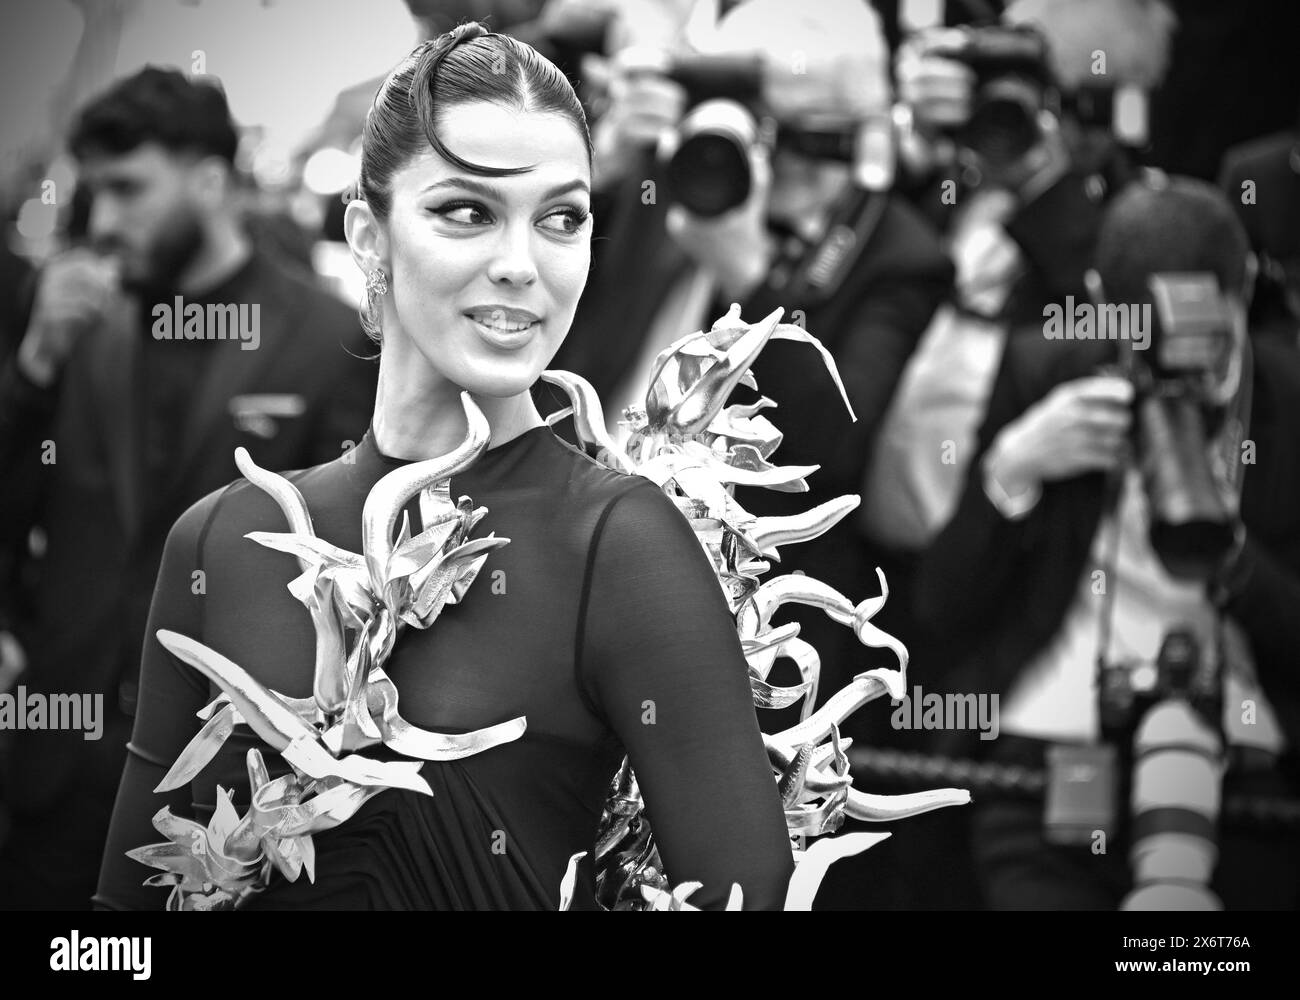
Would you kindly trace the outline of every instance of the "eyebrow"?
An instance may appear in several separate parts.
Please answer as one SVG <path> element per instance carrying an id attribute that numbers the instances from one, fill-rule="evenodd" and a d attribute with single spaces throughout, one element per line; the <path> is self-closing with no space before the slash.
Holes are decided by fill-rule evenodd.
<path id="1" fill-rule="evenodd" d="M 457 176 L 427 185 L 420 193 L 425 193 L 445 188 L 459 188 L 471 191 L 502 203 L 507 200 L 499 188 L 493 185 L 469 178 Z M 586 182 L 580 179 L 575 179 L 550 188 L 542 194 L 541 201 L 549 200 L 574 190 L 580 190 L 590 195 L 590 190 Z"/>

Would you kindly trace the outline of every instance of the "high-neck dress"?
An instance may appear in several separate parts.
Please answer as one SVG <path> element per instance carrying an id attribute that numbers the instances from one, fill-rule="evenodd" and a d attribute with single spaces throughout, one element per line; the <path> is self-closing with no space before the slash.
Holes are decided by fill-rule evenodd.
<path id="1" fill-rule="evenodd" d="M 651 482 L 607 470 L 540 426 L 486 451 L 450 484 L 450 495 L 489 509 L 473 533 L 511 539 L 492 553 L 461 602 L 446 607 L 428 630 L 404 628 L 385 668 L 398 690 L 401 715 L 416 727 L 458 733 L 525 716 L 523 737 L 456 762 L 426 762 L 421 770 L 434 795 L 385 789 L 337 829 L 315 835 L 316 873 L 290 884 L 280 876 L 251 905 L 266 908 L 367 909 L 555 909 L 569 856 L 591 850 L 607 788 L 625 753 L 631 758 L 669 880 L 704 883 L 690 901 L 709 908 L 724 904 L 733 881 L 742 887 L 745 908 L 780 908 L 793 863 L 781 805 L 763 746 L 735 625 L 707 558 L 682 514 Z M 234 791 L 236 808 L 247 809 L 246 750 L 260 744 L 273 776 L 288 767 L 244 725 L 188 787 L 160 795 L 152 791 L 202 723 L 195 714 L 220 691 L 163 648 L 154 635 L 163 628 L 194 638 L 231 659 L 267 687 L 291 697 L 311 696 L 315 637 L 308 612 L 285 587 L 300 571 L 295 558 L 244 538 L 249 531 L 287 532 L 286 518 L 267 494 L 241 479 L 195 504 L 177 521 L 168 539 L 146 632 L 138 709 L 95 902 L 111 909 L 161 908 L 168 890 L 140 885 L 152 873 L 123 852 L 162 839 L 149 821 L 164 804 L 205 824 L 213 811 L 217 784 Z M 324 465 L 286 475 L 304 495 L 318 537 L 360 553 L 363 502 L 374 483 L 405 461 L 383 455 L 369 432 L 355 449 Z M 572 907 L 595 906 L 589 854 L 580 870 Z M 421 530 L 413 501 L 411 533 Z"/>

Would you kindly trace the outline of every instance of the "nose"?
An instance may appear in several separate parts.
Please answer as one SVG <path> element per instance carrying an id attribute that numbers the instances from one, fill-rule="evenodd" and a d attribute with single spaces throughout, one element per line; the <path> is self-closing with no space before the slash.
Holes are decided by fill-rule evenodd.
<path id="1" fill-rule="evenodd" d="M 533 253 L 531 224 L 524 219 L 517 223 L 504 227 L 488 269 L 488 277 L 495 284 L 504 284 L 525 287 L 535 282 L 537 278 L 537 269 Z"/>

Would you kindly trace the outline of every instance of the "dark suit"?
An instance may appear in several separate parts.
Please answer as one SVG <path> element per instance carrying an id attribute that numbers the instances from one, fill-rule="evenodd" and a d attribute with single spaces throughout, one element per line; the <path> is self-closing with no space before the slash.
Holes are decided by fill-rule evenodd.
<path id="1" fill-rule="evenodd" d="M 1098 472 L 1044 485 L 1040 502 L 1020 521 L 1003 519 L 984 493 L 980 472 L 983 456 L 1000 431 L 1061 383 L 1086 376 L 1114 357 L 1114 343 L 1052 341 L 1024 335 L 1009 342 L 978 440 L 978 450 L 956 513 L 925 555 L 916 583 L 916 612 L 923 624 L 971 650 L 971 655 L 933 666 L 927 682 L 953 691 L 1005 693 L 1022 670 L 1058 631 L 1073 600 L 1103 514 L 1105 476 Z M 1257 462 L 1246 467 L 1241 504 L 1251 571 L 1227 607 L 1251 640 L 1260 678 L 1293 745 L 1300 742 L 1300 678 L 1293 666 L 1300 649 L 1300 624 L 1293 610 L 1300 606 L 1300 455 L 1296 440 L 1300 422 L 1300 360 L 1271 344 L 1257 345 L 1250 439 L 1255 440 Z"/>
<path id="2" fill-rule="evenodd" d="M 831 352 L 858 421 L 853 423 L 818 352 L 806 344 L 772 340 L 752 368 L 760 392 L 779 404 L 766 414 L 785 438 L 770 460 L 779 465 L 817 465 L 805 494 L 738 488 L 736 497 L 755 514 L 787 516 L 842 495 L 859 493 L 877 433 L 907 363 L 939 304 L 950 294 L 953 269 L 932 229 L 907 203 L 892 195 L 874 195 L 866 211 L 877 215 L 858 256 L 835 287 L 819 288 L 795 277 L 784 286 L 770 278 L 742 303 L 744 318 L 753 323 L 778 306 L 784 309 L 783 322 L 799 322 Z M 883 560 L 881 551 L 855 532 L 852 516 L 820 538 L 786 548 L 770 575 L 800 570 L 830 585 L 856 603 L 880 592 L 874 569 Z M 819 612 L 791 605 L 782 614 L 802 623 L 801 637 L 812 643 L 822 656 L 822 699 L 832 694 L 855 674 L 874 666 L 893 664 L 892 654 L 870 652 L 846 629 Z M 727 305 L 717 299 L 713 315 L 723 315 Z M 735 401 L 748 400 L 753 394 L 739 389 Z"/>
<path id="3" fill-rule="evenodd" d="M 1006 694 L 1015 680 L 1060 631 L 1084 573 L 1104 511 L 1107 479 L 1099 472 L 1045 484 L 1038 504 L 1020 521 L 1004 519 L 983 492 L 982 457 L 1001 430 L 1058 385 L 1090 374 L 1114 358 L 1114 342 L 1051 341 L 1027 334 L 1010 340 L 994 387 L 967 483 L 956 513 L 923 558 L 915 583 L 915 613 L 919 622 L 950 654 L 931 658 L 921 682 L 929 692 Z M 1256 464 L 1246 466 L 1241 511 L 1247 534 L 1244 569 L 1226 604 L 1227 613 L 1242 627 L 1250 643 L 1259 679 L 1287 738 L 1293 758 L 1300 741 L 1300 676 L 1294 668 L 1300 649 L 1300 481 L 1300 357 L 1272 341 L 1256 343 L 1250 439 L 1256 443 Z M 1010 882 L 994 881 L 994 905 L 1111 909 L 1126 889 L 1127 869 L 1123 850 L 1112 850 L 1110 858 L 1068 857 L 1072 849 L 1048 848 L 1036 839 L 1042 804 L 996 804 L 982 813 L 976 805 L 975 848 L 981 872 L 1005 872 Z M 1225 903 L 1257 906 L 1287 905 L 1287 871 L 1295 872 L 1294 852 L 1269 841 L 1224 841 L 1219 872 Z M 984 742 L 971 730 L 935 733 L 935 749 L 954 756 L 990 755 L 1006 763 L 1042 766 L 1042 743 L 1003 736 Z M 1270 795 L 1289 790 L 1282 771 L 1245 776 Z M 1078 873 L 1092 870 L 1094 885 Z M 1266 895 L 1280 886 L 1283 899 Z M 996 886 L 1012 886 L 999 898 Z M 1229 789 L 1239 780 L 1229 771 Z"/>
<path id="4" fill-rule="evenodd" d="M 105 731 L 101 742 L 83 741 L 81 732 L 19 732 L 8 761 L 4 796 L 16 822 L 0 873 L 0 887 L 17 895 L 9 904 L 88 906 L 128 733 L 144 627 L 165 537 L 175 519 L 195 500 L 238 477 L 232 454 L 242 444 L 261 466 L 275 470 L 305 467 L 335 458 L 365 432 L 373 405 L 376 367 L 354 355 L 370 354 L 353 311 L 315 286 L 309 275 L 260 252 L 240 272 L 239 302 L 260 305 L 260 345 L 244 351 L 239 342 L 149 343 L 150 321 L 138 303 L 125 299 L 104 325 L 80 338 L 54 390 L 40 390 L 22 377 L 11 359 L 0 374 L 0 464 L 9 479 L 0 502 L 0 529 L 6 550 L 24 552 L 30 529 L 39 528 L 46 542 L 42 558 L 26 560 L 34 613 L 21 623 L 20 638 L 29 655 L 28 691 L 103 694 Z M 147 383 L 159 370 L 143 363 L 148 352 L 171 363 L 177 351 L 198 347 L 204 351 L 193 374 L 193 396 L 172 401 L 179 427 L 149 410 L 161 387 Z M 43 864 L 59 866 L 32 880 L 35 858 L 22 854 L 38 844 Z M 158 439 L 172 450 L 158 454 Z"/>
<path id="5" fill-rule="evenodd" d="M 1295 267 L 1300 255 L 1300 136 L 1292 130 L 1247 142 L 1228 150 L 1224 155 L 1218 182 L 1250 237 L 1251 245 L 1260 258 L 1260 273 L 1251 307 L 1252 335 L 1276 335 L 1294 347 L 1297 343 L 1297 321 L 1285 302 L 1285 266 Z M 1249 191 L 1252 195 L 1249 203 L 1242 201 Z"/>

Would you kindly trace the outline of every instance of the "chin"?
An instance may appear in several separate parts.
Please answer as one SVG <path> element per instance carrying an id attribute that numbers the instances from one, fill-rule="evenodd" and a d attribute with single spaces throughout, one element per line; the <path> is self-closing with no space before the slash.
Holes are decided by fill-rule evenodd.
<path id="1" fill-rule="evenodd" d="M 457 382 L 462 388 L 477 397 L 503 399 L 513 398 L 530 390 L 540 377 L 540 372 L 526 377 L 515 377 L 504 375 L 493 375 L 477 373 Z"/>
<path id="2" fill-rule="evenodd" d="M 447 371 L 446 376 L 449 380 L 475 396 L 502 399 L 514 397 L 526 392 L 537 382 L 546 366 L 537 364 L 537 358 L 489 359 L 475 357 L 464 359 L 455 371 Z"/>

